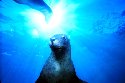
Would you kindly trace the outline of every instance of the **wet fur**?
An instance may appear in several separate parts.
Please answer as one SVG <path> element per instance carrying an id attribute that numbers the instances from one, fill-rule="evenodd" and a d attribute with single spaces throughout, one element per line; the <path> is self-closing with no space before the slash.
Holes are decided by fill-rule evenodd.
<path id="1" fill-rule="evenodd" d="M 52 51 L 51 52 L 51 53 L 43 68 L 41 73 L 40 74 L 39 78 L 37 79 L 36 83 L 87 83 L 79 79 L 76 75 L 75 69 L 73 63 L 71 59 L 71 52 L 70 41 L 66 35 L 65 35 L 65 39 L 66 37 L 67 41 L 64 40 L 64 41 L 61 39 L 59 38 L 62 38 L 62 35 L 64 36 L 62 33 L 61 35 L 56 35 L 52 36 L 56 39 L 53 41 L 57 40 L 61 41 L 60 43 L 61 43 L 65 42 L 67 46 L 65 47 L 67 48 L 64 53 L 63 52 L 60 56 L 62 57 L 60 58 L 55 57 L 59 55 L 57 54 L 56 56 L 55 51 L 54 53 L 51 46 L 50 46 Z M 60 45 L 62 44 L 60 44 L 58 44 Z"/>

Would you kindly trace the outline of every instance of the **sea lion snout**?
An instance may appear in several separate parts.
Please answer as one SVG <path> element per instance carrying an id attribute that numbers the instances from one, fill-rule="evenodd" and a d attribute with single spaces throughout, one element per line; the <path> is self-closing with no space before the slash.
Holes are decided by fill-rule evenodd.
<path id="1" fill-rule="evenodd" d="M 60 41 L 56 39 L 57 40 L 51 40 L 51 44 L 50 42 L 51 46 L 59 48 L 64 46 L 63 45 Z"/>

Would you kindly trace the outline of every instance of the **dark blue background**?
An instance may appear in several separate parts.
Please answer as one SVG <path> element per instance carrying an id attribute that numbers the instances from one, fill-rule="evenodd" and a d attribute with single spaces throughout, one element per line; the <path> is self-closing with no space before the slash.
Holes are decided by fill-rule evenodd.
<path id="1" fill-rule="evenodd" d="M 66 20 L 68 18 L 68 20 L 63 21 L 63 23 L 62 24 L 67 27 L 63 29 L 67 35 L 71 36 L 70 37 L 72 49 L 72 60 L 73 60 L 78 77 L 87 81 L 90 83 L 125 83 L 125 1 L 123 0 L 68 0 L 63 0 L 63 4 L 67 7 L 63 8 L 68 11 L 68 16 L 65 16 Z M 24 11 L 26 9 L 30 8 L 29 6 L 23 5 L 18 4 L 10 0 L 4 0 L 0 1 L 0 78 L 2 82 L 3 83 L 34 83 L 36 79 L 37 79 L 42 68 L 47 58 L 50 54 L 50 49 L 48 44 L 49 40 L 49 36 L 45 35 L 41 35 L 40 37 L 36 37 L 31 34 L 30 31 L 34 28 L 31 24 L 31 26 L 27 26 L 28 20 L 25 16 L 20 15 L 20 12 Z M 56 0 L 55 1 L 51 1 L 51 3 L 55 3 L 53 5 L 57 4 L 61 1 Z M 67 17 L 72 15 L 72 14 L 75 16 L 74 18 Z M 44 0 L 49 3 L 50 5 L 49 0 Z M 62 28 L 62 26 L 61 26 L 57 28 Z M 73 9 L 75 6 L 77 8 Z M 76 6 L 73 5 L 78 5 Z M 68 9 L 69 6 L 69 10 Z"/>

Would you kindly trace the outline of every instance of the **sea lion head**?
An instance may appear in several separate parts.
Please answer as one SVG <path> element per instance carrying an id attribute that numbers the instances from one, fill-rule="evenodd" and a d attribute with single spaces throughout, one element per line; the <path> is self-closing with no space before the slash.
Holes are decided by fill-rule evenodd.
<path id="1" fill-rule="evenodd" d="M 70 41 L 68 37 L 64 34 L 57 34 L 53 36 L 50 38 L 50 44 L 49 44 L 52 51 L 57 57 L 61 55 L 63 55 L 69 51 L 70 51 Z"/>

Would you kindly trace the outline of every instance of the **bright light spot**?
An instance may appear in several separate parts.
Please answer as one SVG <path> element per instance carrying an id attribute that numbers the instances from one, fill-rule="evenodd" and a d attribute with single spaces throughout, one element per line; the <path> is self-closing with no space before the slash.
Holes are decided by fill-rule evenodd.
<path id="1" fill-rule="evenodd" d="M 38 31 L 35 29 L 33 29 L 32 34 L 36 37 L 40 36 L 39 35 Z"/>
<path id="2" fill-rule="evenodd" d="M 60 65 L 56 63 L 54 63 L 55 67 L 55 71 L 60 71 Z"/>
<path id="3" fill-rule="evenodd" d="M 21 13 L 24 15 L 25 15 L 28 21 L 28 23 L 27 24 L 31 27 L 42 27 L 40 28 L 46 27 L 45 16 L 39 11 L 31 9 L 27 10 Z"/>
<path id="4" fill-rule="evenodd" d="M 53 15 L 50 20 L 48 24 L 48 27 L 54 27 L 52 28 L 59 26 L 60 25 L 62 20 L 63 20 L 64 16 L 63 18 L 65 12 L 64 11 L 62 7 L 61 9 L 61 4 L 56 5 L 53 9 Z"/>
<path id="5" fill-rule="evenodd" d="M 36 10 L 30 9 L 21 13 L 25 16 L 26 16 L 28 23 L 27 23 L 29 28 L 33 29 L 33 30 L 32 34 L 35 35 L 41 35 L 39 36 L 45 37 L 49 37 L 54 34 L 59 33 L 66 33 L 66 30 L 70 29 L 70 30 L 74 28 L 74 24 L 76 23 L 70 22 L 69 21 L 69 20 L 72 21 L 72 18 L 70 18 L 74 15 L 72 15 L 73 13 L 68 15 L 68 12 L 66 11 L 71 11 L 71 9 L 73 10 L 72 6 L 73 8 L 72 4 L 70 8 L 70 6 L 66 7 L 65 6 L 63 2 L 58 3 L 57 5 L 53 6 L 52 11 L 53 9 L 53 14 L 48 23 L 45 21 L 45 17 L 41 12 Z M 35 27 L 35 31 L 34 29 Z M 38 33 L 39 31 L 39 34 Z"/>

